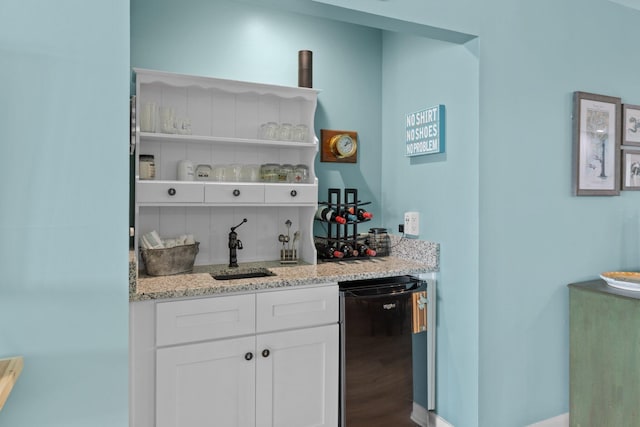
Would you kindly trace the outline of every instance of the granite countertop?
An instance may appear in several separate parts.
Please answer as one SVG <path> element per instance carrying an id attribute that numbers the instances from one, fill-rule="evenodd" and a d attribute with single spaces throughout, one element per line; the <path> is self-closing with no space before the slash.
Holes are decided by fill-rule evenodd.
<path id="1" fill-rule="evenodd" d="M 215 265 L 195 266 L 192 273 L 167 276 L 154 277 L 145 275 L 143 271 L 136 271 L 135 256 L 131 255 L 130 262 L 130 301 L 187 297 L 212 295 L 224 293 L 253 291 L 276 288 L 318 284 L 324 283 L 435 272 L 439 270 L 439 244 L 416 240 L 402 239 L 392 236 L 392 256 L 335 262 L 320 262 L 316 265 L 282 265 L 277 261 L 241 263 L 238 272 L 248 272 L 267 269 L 276 275 L 264 277 L 226 280 L 216 280 L 210 275 L 234 271 L 223 265 Z"/>

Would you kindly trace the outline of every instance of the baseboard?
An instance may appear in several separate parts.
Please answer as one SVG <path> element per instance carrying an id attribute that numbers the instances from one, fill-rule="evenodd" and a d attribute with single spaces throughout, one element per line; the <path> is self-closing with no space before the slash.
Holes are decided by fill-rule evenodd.
<path id="1" fill-rule="evenodd" d="M 532 424 L 526 427 L 569 427 L 569 413 L 565 413 L 558 416 L 551 418 Z"/>
<path id="2" fill-rule="evenodd" d="M 442 418 L 438 416 L 435 412 L 426 410 L 425 408 L 419 405 L 414 402 L 412 410 L 411 419 L 412 421 L 422 427 L 455 427 Z"/>
<path id="3" fill-rule="evenodd" d="M 411 420 L 415 423 L 422 427 L 429 427 L 429 412 L 423 407 L 417 403 L 413 402 L 413 404 L 411 416 Z"/>

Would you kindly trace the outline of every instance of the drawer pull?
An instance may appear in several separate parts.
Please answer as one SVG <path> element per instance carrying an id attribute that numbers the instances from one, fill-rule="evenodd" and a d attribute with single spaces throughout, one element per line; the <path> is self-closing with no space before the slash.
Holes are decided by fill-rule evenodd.
<path id="1" fill-rule="evenodd" d="M 297 191 L 295 190 L 291 190 L 290 194 L 292 198 L 293 197 L 296 197 L 297 195 Z"/>
<path id="2" fill-rule="evenodd" d="M 168 189 L 168 193 L 170 196 L 174 196 L 176 193 L 176 192 L 175 188 L 170 188 Z"/>
<path id="3" fill-rule="evenodd" d="M 251 352 L 247 352 L 244 356 L 245 360 L 250 361 L 251 359 L 252 361 L 253 355 Z"/>
<path id="4" fill-rule="evenodd" d="M 271 352 L 267 349 L 264 349 L 262 352 L 262 356 L 265 358 L 269 357 L 270 353 Z"/>
<path id="5" fill-rule="evenodd" d="M 233 196 L 238 197 L 240 194 L 240 190 L 238 189 L 234 189 L 233 192 Z"/>

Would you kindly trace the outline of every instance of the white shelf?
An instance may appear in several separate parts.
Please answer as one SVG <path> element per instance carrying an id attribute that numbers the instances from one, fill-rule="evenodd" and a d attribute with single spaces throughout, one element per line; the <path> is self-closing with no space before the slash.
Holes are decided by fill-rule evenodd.
<path id="1" fill-rule="evenodd" d="M 156 142 L 170 142 L 172 143 L 181 141 L 208 144 L 225 144 L 232 145 L 236 144 L 253 145 L 262 147 L 283 148 L 305 149 L 316 148 L 316 142 L 279 141 L 275 140 L 256 139 L 210 136 L 188 135 L 140 132 L 140 139 L 145 141 Z"/>
<path id="2" fill-rule="evenodd" d="M 193 135 L 141 131 L 136 123 L 135 199 L 135 251 L 138 244 L 138 236 L 155 229 L 163 238 L 192 233 L 201 244 L 196 264 L 220 264 L 227 260 L 229 251 L 227 242 L 229 230 L 245 217 L 249 220 L 238 232 L 245 248 L 239 253 L 239 263 L 274 259 L 279 252 L 278 235 L 288 231 L 284 224 L 290 220 L 294 230 L 300 232 L 298 252 L 303 263 L 316 264 L 316 252 L 313 243 L 313 219 L 317 205 L 317 181 L 313 165 L 318 151 L 318 140 L 314 133 L 314 122 L 318 91 L 308 88 L 288 87 L 138 69 L 134 69 L 136 77 L 136 111 L 141 112 L 144 105 L 154 104 L 158 111 L 167 107 L 173 108 L 176 119 L 189 119 Z M 195 164 L 221 165 L 238 164 L 258 165 L 270 163 L 283 164 L 303 164 L 308 167 L 309 183 L 293 183 L 193 181 L 177 181 L 176 167 L 179 160 L 190 160 Z M 307 127 L 306 142 L 258 139 L 259 128 L 268 122 L 299 124 Z M 142 153 L 154 156 L 156 180 L 139 180 L 139 157 Z"/>

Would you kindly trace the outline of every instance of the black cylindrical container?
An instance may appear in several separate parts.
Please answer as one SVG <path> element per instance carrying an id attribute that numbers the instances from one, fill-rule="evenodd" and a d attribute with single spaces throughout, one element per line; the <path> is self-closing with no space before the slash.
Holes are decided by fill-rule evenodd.
<path id="1" fill-rule="evenodd" d="M 302 50 L 298 52 L 298 86 L 303 87 L 312 88 L 312 51 L 306 50 Z"/>
<path id="2" fill-rule="evenodd" d="M 389 256 L 391 251 L 390 250 L 391 243 L 390 242 L 390 238 L 385 228 L 370 228 L 368 238 L 370 248 L 376 251 L 378 257 Z"/>

